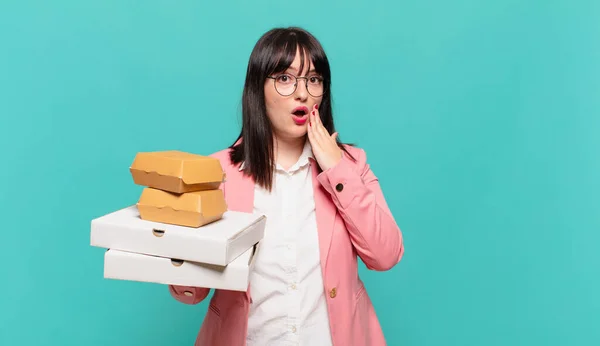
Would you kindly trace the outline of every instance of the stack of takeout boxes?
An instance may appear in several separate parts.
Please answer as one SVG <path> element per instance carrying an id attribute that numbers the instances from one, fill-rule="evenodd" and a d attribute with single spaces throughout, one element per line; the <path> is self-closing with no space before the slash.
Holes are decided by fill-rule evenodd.
<path id="1" fill-rule="evenodd" d="M 104 256 L 104 278 L 243 291 L 247 289 L 257 247 L 264 234 L 266 217 L 262 215 L 228 210 L 221 185 L 225 179 L 225 174 L 218 159 L 179 151 L 138 152 L 130 168 L 134 183 L 145 187 L 136 204 L 92 220 L 91 225 L 91 245 L 108 249 Z"/>

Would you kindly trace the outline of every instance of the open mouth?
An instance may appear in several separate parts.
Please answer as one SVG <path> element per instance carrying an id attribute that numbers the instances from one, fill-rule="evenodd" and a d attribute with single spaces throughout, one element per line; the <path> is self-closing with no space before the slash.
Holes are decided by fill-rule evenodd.
<path id="1" fill-rule="evenodd" d="M 296 108 L 292 111 L 293 117 L 294 115 L 293 119 L 296 124 L 301 126 L 305 124 L 307 122 L 308 118 L 309 109 L 305 106 L 301 106 Z"/>
<path id="2" fill-rule="evenodd" d="M 297 117 L 303 117 L 308 114 L 308 108 L 306 107 L 299 107 L 295 109 L 293 109 L 295 110 L 291 113 Z"/>

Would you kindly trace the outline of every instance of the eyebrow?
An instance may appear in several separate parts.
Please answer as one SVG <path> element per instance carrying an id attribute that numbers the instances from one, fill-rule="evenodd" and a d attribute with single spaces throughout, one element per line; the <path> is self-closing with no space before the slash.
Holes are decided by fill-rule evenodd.
<path id="1" fill-rule="evenodd" d="M 289 69 L 288 70 L 290 69 L 295 71 L 298 72 L 297 68 L 296 68 L 292 66 L 291 66 L 287 68 Z M 314 69 L 312 69 L 307 72 L 309 73 L 316 73 L 316 70 Z"/>

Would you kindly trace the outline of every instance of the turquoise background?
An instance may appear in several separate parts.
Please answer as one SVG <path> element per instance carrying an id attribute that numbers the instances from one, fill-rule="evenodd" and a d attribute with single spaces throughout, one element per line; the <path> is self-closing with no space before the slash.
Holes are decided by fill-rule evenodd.
<path id="1" fill-rule="evenodd" d="M 142 189 L 134 185 L 127 169 L 138 151 L 178 149 L 207 155 L 232 143 L 240 127 L 240 98 L 247 60 L 257 37 L 273 26 L 301 25 L 314 33 L 322 42 L 332 62 L 336 122 L 342 139 L 363 146 L 405 236 L 406 257 L 393 271 L 378 273 L 360 269 L 390 345 L 430 346 L 451 345 L 600 345 L 599 175 L 600 171 L 600 1 L 446 1 L 292 2 L 258 1 L 222 2 L 188 1 L 0 1 L 0 211 L 2 218 L 0 345 L 192 345 L 207 305 L 187 306 L 172 300 L 165 286 L 103 279 L 103 249 L 89 247 L 90 219 L 134 203 Z"/>

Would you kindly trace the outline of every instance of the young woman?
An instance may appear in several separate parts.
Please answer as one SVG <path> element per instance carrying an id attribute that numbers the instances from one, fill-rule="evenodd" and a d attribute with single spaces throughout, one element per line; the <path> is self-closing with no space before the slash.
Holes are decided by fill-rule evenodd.
<path id="1" fill-rule="evenodd" d="M 218 346 L 236 346 L 249 345 L 373 346 L 386 345 L 373 305 L 357 272 L 357 256 L 369 269 L 381 271 L 390 269 L 399 262 L 403 254 L 403 242 L 401 232 L 385 201 L 377 179 L 367 163 L 364 150 L 340 142 L 334 127 L 331 102 L 331 77 L 328 59 L 320 43 L 309 33 L 299 28 L 272 29 L 261 37 L 251 53 L 243 94 L 243 124 L 240 135 L 232 146 L 212 155 L 219 158 L 226 172 L 227 180 L 222 187 L 230 210 L 261 213 L 267 216 L 265 234 L 255 259 L 255 266 L 247 292 L 215 290 L 195 345 Z M 169 286 L 171 294 L 185 304 L 197 304 L 208 296 L 210 288 Z"/>

